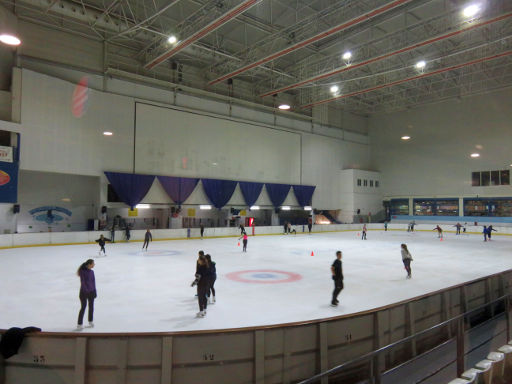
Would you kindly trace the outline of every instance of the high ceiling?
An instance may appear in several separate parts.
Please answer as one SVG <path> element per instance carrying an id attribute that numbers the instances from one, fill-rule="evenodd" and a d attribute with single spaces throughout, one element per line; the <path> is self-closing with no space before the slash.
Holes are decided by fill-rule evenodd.
<path id="1" fill-rule="evenodd" d="M 37 23 L 65 33 L 70 32 L 104 42 L 108 68 L 121 70 L 272 106 L 285 102 L 291 105 L 294 112 L 310 115 L 319 105 L 327 105 L 362 115 L 400 110 L 435 101 L 491 91 L 512 86 L 512 0 L 214 0 L 0 0 L 2 4 L 13 10 L 21 20 Z M 473 17 L 464 16 L 463 11 L 468 5 L 477 5 L 477 12 Z M 171 45 L 167 39 L 172 33 L 179 40 Z M 416 68 L 416 62 L 425 60 L 425 68 Z M 353 54 L 349 60 L 342 57 L 347 50 Z M 330 90 L 335 84 L 339 91 Z"/>

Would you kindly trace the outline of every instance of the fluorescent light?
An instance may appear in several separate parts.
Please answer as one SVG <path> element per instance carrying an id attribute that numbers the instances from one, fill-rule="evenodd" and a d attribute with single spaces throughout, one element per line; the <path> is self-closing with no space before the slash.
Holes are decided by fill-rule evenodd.
<path id="1" fill-rule="evenodd" d="M 470 155 L 472 158 L 476 158 L 480 157 L 480 154 L 476 153 L 473 153 Z"/>
<path id="2" fill-rule="evenodd" d="M 352 57 L 352 53 L 350 51 L 346 51 L 342 56 L 342 57 L 344 60 L 348 60 Z"/>
<path id="3" fill-rule="evenodd" d="M 476 4 L 472 4 L 474 5 L 470 5 L 464 8 L 463 13 L 464 16 L 467 17 L 472 17 L 476 15 L 479 11 L 480 10 L 480 6 Z"/>
<path id="4" fill-rule="evenodd" d="M 336 94 L 339 90 L 339 87 L 336 85 L 334 85 L 330 87 L 330 91 L 332 94 Z"/>
<path id="5" fill-rule="evenodd" d="M 251 205 L 250 210 L 258 210 L 261 208 L 259 206 L 255 205 L 253 206 L 252 207 Z"/>
<path id="6" fill-rule="evenodd" d="M 282 206 L 281 209 L 284 210 L 290 210 L 291 209 L 290 206 Z"/>
<path id="7" fill-rule="evenodd" d="M 304 210 L 309 211 L 313 210 L 312 209 L 312 207 L 310 206 L 306 206 L 305 205 Z"/>
<path id="8" fill-rule="evenodd" d="M 200 209 L 203 210 L 210 210 L 212 208 L 211 205 L 200 205 Z"/>
<path id="9" fill-rule="evenodd" d="M 69 198 L 62 198 L 61 201 L 65 202 L 69 202 L 72 200 Z"/>
<path id="10" fill-rule="evenodd" d="M 21 40 L 15 36 L 13 35 L 5 34 L 1 34 L 0 37 L 0 42 L 4 43 L 5 44 L 13 46 L 17 46 L 21 44 Z"/>
<path id="11" fill-rule="evenodd" d="M 103 135 L 108 136 L 112 136 L 113 134 L 113 133 L 109 131 L 105 131 L 104 133 L 103 131 Z"/>
<path id="12" fill-rule="evenodd" d="M 290 109 L 290 105 L 286 104 L 280 104 L 278 108 L 282 110 L 288 110 Z"/>
<path id="13" fill-rule="evenodd" d="M 148 209 L 150 208 L 150 204 L 137 204 L 135 207 L 135 208 L 140 209 Z"/>
<path id="14" fill-rule="evenodd" d="M 169 35 L 168 41 L 167 39 L 168 43 L 173 44 L 175 44 L 178 40 L 176 36 L 172 35 L 170 37 Z"/>
<path id="15" fill-rule="evenodd" d="M 417 62 L 415 66 L 416 66 L 417 69 L 421 69 L 425 68 L 426 64 L 427 63 L 423 60 L 422 60 L 418 62 Z"/>
<path id="16" fill-rule="evenodd" d="M 404 135 L 406 136 L 402 136 L 401 139 L 404 140 L 409 140 L 410 138 L 410 136 Z"/>

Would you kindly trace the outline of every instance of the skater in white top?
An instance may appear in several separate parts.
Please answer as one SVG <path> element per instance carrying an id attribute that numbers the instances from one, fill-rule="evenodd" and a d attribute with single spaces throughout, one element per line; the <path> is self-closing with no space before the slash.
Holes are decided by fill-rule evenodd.
<path id="1" fill-rule="evenodd" d="M 361 238 L 362 240 L 366 240 L 367 239 L 366 237 L 367 229 L 366 224 L 364 224 L 362 230 L 362 234 Z"/>
<path id="2" fill-rule="evenodd" d="M 402 260 L 405 268 L 408 274 L 407 275 L 407 279 L 409 279 L 412 277 L 411 274 L 412 273 L 411 269 L 410 264 L 412 260 L 412 256 L 408 250 L 406 244 L 401 244 L 401 250 Z"/>

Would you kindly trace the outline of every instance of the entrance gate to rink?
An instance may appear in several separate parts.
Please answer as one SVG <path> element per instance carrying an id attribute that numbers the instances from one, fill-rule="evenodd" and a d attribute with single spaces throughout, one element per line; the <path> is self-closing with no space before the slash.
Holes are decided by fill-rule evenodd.
<path id="1" fill-rule="evenodd" d="M 355 314 L 306 322 L 259 327 L 206 331 L 163 333 L 89 334 L 65 333 L 42 333 L 27 336 L 18 354 L 0 363 L 0 384 L 36 383 L 41 384 L 136 384 L 177 384 L 202 383 L 243 384 L 296 383 L 302 380 L 306 383 L 396 383 L 406 376 L 408 381 L 426 384 L 448 382 L 493 350 L 507 342 L 510 337 L 510 301 L 512 270 L 500 273 L 387 306 Z"/>

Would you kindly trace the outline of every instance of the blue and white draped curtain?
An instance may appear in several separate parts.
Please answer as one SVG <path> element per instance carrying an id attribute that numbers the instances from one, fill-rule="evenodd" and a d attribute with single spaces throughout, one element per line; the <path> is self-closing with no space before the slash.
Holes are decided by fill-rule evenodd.
<path id="1" fill-rule="evenodd" d="M 168 195 L 177 205 L 181 205 L 190 195 L 198 184 L 199 180 L 198 178 L 185 178 L 181 177 L 161 176 L 157 176 L 160 183 Z"/>
<path id="2" fill-rule="evenodd" d="M 311 206 L 312 202 L 312 196 L 315 190 L 316 186 L 309 186 L 293 185 L 293 187 L 294 193 L 298 202 L 300 206 L 304 207 L 307 206 Z"/>
<path id="3" fill-rule="evenodd" d="M 282 205 L 286 198 L 292 185 L 288 184 L 265 183 L 266 190 L 274 207 L 278 207 Z"/>
<path id="4" fill-rule="evenodd" d="M 216 208 L 220 209 L 225 206 L 232 196 L 235 190 L 238 181 L 227 180 L 213 179 L 203 179 L 202 177 L 201 181 L 205 192 L 207 196 L 211 202 Z"/>
<path id="5" fill-rule="evenodd" d="M 261 193 L 263 187 L 263 183 L 251 182 L 239 182 L 240 188 L 245 200 L 247 206 L 250 207 L 254 205 Z"/>
<path id="6" fill-rule="evenodd" d="M 129 173 L 104 172 L 110 184 L 120 199 L 132 209 L 141 201 L 148 192 L 152 185 L 155 177 L 154 175 L 144 175 Z"/>

